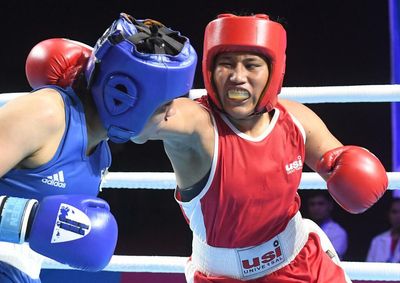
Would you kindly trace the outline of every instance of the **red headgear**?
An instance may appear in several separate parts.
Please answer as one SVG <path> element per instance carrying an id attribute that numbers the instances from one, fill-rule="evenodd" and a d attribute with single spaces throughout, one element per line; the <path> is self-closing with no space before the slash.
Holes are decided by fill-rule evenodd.
<path id="1" fill-rule="evenodd" d="M 232 14 L 221 14 L 207 25 L 205 32 L 204 43 L 202 67 L 204 83 L 209 96 L 217 107 L 223 109 L 212 83 L 212 75 L 215 56 L 222 52 L 248 51 L 264 55 L 268 58 L 270 71 L 268 82 L 259 100 L 256 108 L 256 112 L 265 111 L 271 111 L 277 102 L 277 96 L 280 92 L 284 76 L 285 68 L 286 33 L 282 25 L 269 19 L 268 15 L 262 14 L 258 14 L 251 16 L 236 16 Z"/>

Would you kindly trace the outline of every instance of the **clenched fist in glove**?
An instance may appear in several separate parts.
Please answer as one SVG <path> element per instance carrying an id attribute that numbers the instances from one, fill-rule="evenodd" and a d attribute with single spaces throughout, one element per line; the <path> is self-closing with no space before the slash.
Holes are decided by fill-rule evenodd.
<path id="1" fill-rule="evenodd" d="M 379 200 L 386 190 L 388 185 L 388 179 L 385 169 L 377 157 L 364 148 L 356 146 L 344 146 L 329 151 L 324 154 L 322 158 L 317 164 L 316 171 L 324 177 L 327 181 L 328 190 L 337 203 L 350 213 L 362 213 Z"/>
<path id="2" fill-rule="evenodd" d="M 56 85 L 63 87 L 72 86 L 74 81 L 79 77 L 87 63 L 92 51 L 92 47 L 79 42 L 62 38 L 55 38 L 45 40 L 37 44 L 30 52 L 27 58 L 25 68 L 27 79 L 31 87 L 34 89 L 41 86 L 48 85 Z"/>
<path id="3" fill-rule="evenodd" d="M 110 211 L 109 205 L 103 199 L 82 195 L 53 195 L 55 196 L 44 197 L 40 202 L 30 199 L 0 196 L 0 241 L 16 243 L 28 242 L 31 249 L 54 260 L 82 270 L 91 271 L 98 271 L 103 269 L 109 262 L 115 250 L 118 232 L 116 220 Z"/>

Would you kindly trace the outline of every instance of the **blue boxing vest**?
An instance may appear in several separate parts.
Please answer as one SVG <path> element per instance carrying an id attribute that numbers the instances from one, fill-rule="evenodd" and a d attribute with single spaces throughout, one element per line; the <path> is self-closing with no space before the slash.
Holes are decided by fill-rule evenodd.
<path id="1" fill-rule="evenodd" d="M 56 152 L 52 159 L 47 163 L 37 168 L 31 169 L 12 169 L 0 179 L 0 195 L 4 195 L 27 198 L 33 198 L 39 200 L 45 196 L 63 194 L 84 194 L 92 196 L 97 196 L 99 191 L 102 178 L 107 169 L 111 164 L 111 155 L 109 147 L 106 141 L 101 142 L 90 156 L 86 156 L 87 140 L 87 133 L 85 116 L 83 106 L 80 100 L 71 88 L 64 89 L 54 86 L 45 86 L 57 90 L 63 98 L 65 109 L 66 128 L 64 134 Z"/>

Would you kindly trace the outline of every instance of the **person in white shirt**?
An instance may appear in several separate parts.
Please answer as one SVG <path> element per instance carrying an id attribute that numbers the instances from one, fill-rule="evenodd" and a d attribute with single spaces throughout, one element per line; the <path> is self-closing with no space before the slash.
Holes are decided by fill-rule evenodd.
<path id="1" fill-rule="evenodd" d="M 348 247 L 348 235 L 345 229 L 338 223 L 334 221 L 332 217 L 332 213 L 334 206 L 332 198 L 326 192 L 322 191 L 316 191 L 308 198 L 307 205 L 308 213 L 309 218 L 318 224 L 328 237 L 335 249 L 338 255 L 341 260 L 343 259 Z"/>
<path id="2" fill-rule="evenodd" d="M 390 224 L 390 229 L 374 237 L 371 242 L 368 253 L 367 258 L 367 262 L 383 262 L 400 263 L 400 198 L 394 198 L 391 204 L 388 215 L 388 219 Z"/>

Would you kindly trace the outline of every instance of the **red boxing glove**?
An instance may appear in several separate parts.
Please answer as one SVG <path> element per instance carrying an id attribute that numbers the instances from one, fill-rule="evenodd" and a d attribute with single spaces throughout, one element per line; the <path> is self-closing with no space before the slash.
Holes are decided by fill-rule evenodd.
<path id="1" fill-rule="evenodd" d="M 27 58 L 25 69 L 27 78 L 30 85 L 34 89 L 40 86 L 47 85 L 57 85 L 63 87 L 72 86 L 73 83 L 79 76 L 86 65 L 92 51 L 92 47 L 79 42 L 61 38 L 55 38 L 42 41 L 32 48 Z"/>
<path id="2" fill-rule="evenodd" d="M 340 206 L 350 213 L 362 213 L 379 200 L 386 190 L 388 186 L 388 178 L 384 167 L 376 156 L 371 153 L 367 150 L 363 148 L 355 146 L 344 146 L 329 151 L 324 154 L 322 158 L 317 164 L 316 171 L 323 176 L 327 176 L 327 184 L 328 190 L 332 196 Z"/>

